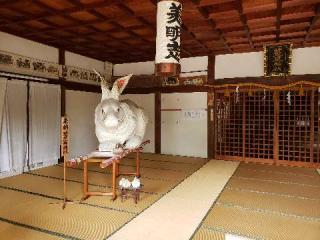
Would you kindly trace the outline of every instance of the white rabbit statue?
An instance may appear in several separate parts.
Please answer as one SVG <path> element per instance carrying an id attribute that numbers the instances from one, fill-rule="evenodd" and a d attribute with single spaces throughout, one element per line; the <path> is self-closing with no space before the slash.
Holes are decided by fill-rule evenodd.
<path id="1" fill-rule="evenodd" d="M 117 79 L 114 83 L 112 89 L 110 90 L 105 80 L 99 74 L 101 81 L 102 97 L 101 101 L 97 106 L 95 110 L 95 129 L 96 135 L 99 141 L 99 151 L 115 152 L 115 150 L 120 148 L 133 149 L 139 146 L 142 142 L 145 132 L 148 119 L 143 109 L 139 107 L 133 102 L 129 100 L 125 100 L 119 101 L 119 97 L 128 83 L 132 75 L 133 74 Z"/>

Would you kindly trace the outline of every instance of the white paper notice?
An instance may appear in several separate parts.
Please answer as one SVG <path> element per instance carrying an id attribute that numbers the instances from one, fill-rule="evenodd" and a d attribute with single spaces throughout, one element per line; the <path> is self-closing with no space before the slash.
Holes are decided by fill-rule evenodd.
<path id="1" fill-rule="evenodd" d="M 182 110 L 182 119 L 185 120 L 203 120 L 205 117 L 207 113 L 205 109 L 184 109 L 186 110 Z"/>

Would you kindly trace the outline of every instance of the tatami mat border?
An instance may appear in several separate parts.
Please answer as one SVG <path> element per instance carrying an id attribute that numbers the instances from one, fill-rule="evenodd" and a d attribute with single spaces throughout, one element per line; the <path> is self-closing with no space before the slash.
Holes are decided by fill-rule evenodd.
<path id="1" fill-rule="evenodd" d="M 218 227 L 214 227 L 208 226 L 203 225 L 202 227 L 208 230 L 219 232 L 226 234 L 229 234 L 238 236 L 243 238 L 247 238 L 257 240 L 266 240 L 265 238 L 249 235 L 245 235 L 242 233 L 235 231 L 226 230 L 222 228 Z"/>
<path id="2" fill-rule="evenodd" d="M 234 176 L 234 178 L 242 179 L 247 180 L 253 180 L 263 182 L 268 182 L 284 184 L 288 185 L 292 185 L 303 186 L 310 187 L 319 188 L 320 191 L 320 186 L 308 184 L 299 183 L 287 181 L 282 181 L 266 179 L 261 179 L 252 177 L 248 177 Z"/>
<path id="3" fill-rule="evenodd" d="M 255 172 L 268 173 L 274 173 L 284 175 L 303 176 L 302 177 L 316 178 L 318 176 L 312 176 L 307 174 L 303 174 L 299 173 L 299 174 L 291 172 L 285 172 L 277 171 L 267 170 L 263 170 L 257 169 L 259 170 L 248 168 L 242 170 Z"/>
<path id="4" fill-rule="evenodd" d="M 167 161 L 155 159 L 152 159 L 141 157 L 140 160 L 152 161 L 159 162 L 171 163 L 178 164 L 185 164 L 189 165 L 204 164 L 201 162 L 197 163 L 185 162 L 181 162 Z M 209 160 L 205 158 L 199 158 L 197 159 L 202 159 L 200 160 L 205 162 L 204 163 L 208 162 Z M 125 158 L 123 159 L 130 159 L 135 160 L 135 157 L 127 157 Z M 198 157 L 188 157 L 192 159 L 192 158 L 196 158 Z"/>
<path id="5" fill-rule="evenodd" d="M 170 181 L 169 179 L 161 178 L 154 178 L 142 176 L 140 177 L 142 178 L 154 180 L 169 181 Z M 93 172 L 98 173 L 111 175 L 111 173 L 109 172 L 105 172 L 96 170 L 88 169 L 89 172 Z M 79 167 L 69 167 L 66 169 L 72 169 L 79 170 L 83 171 L 83 168 Z M 54 166 L 63 167 L 63 165 L 59 164 L 58 164 Z"/>
<path id="6" fill-rule="evenodd" d="M 41 177 L 52 179 L 63 181 L 63 178 L 56 177 L 40 174 L 29 172 L 24 173 L 24 174 L 36 176 Z M 89 186 L 94 186 L 98 187 L 105 188 L 105 187 L 110 189 L 113 187 L 106 185 L 102 185 L 98 184 L 88 183 Z M 163 193 L 150 192 L 141 190 L 140 192 L 152 195 L 163 195 Z M 84 184 L 82 183 L 84 182 L 75 180 L 67 179 L 66 180 L 67 182 L 71 182 L 75 183 Z"/>
<path id="7" fill-rule="evenodd" d="M 0 188 L 4 189 L 9 190 L 20 192 L 27 194 L 32 194 L 30 195 L 38 196 L 51 199 L 57 200 L 61 200 L 61 205 L 62 203 L 63 198 L 52 196 L 40 193 L 33 192 L 16 188 L 3 186 L 0 185 Z M 135 212 L 131 212 L 126 210 L 114 208 L 103 206 L 92 204 L 91 204 L 84 202 L 77 202 L 77 204 L 93 207 L 98 208 L 111 210 L 115 211 L 122 212 L 135 215 L 136 214 Z"/>
<path id="8" fill-rule="evenodd" d="M 320 218 L 318 217 L 310 217 L 299 215 L 293 214 L 289 214 L 284 212 L 271 210 L 267 209 L 258 208 L 254 208 L 246 207 L 239 205 L 231 203 L 219 202 L 219 201 L 214 205 L 218 206 L 222 206 L 228 208 L 234 208 L 239 209 L 245 211 L 250 211 L 258 213 L 266 214 L 271 215 L 276 215 L 286 217 L 290 217 L 306 221 L 311 221 L 320 222 Z"/>
<path id="9" fill-rule="evenodd" d="M 13 225 L 22 227 L 26 228 L 40 232 L 55 236 L 60 237 L 65 239 L 76 240 L 81 240 L 81 239 L 71 236 L 56 232 L 41 228 L 25 224 L 14 221 L 0 217 L 0 221 L 2 221 Z"/>
<path id="10" fill-rule="evenodd" d="M 274 193 L 274 192 L 261 191 L 249 189 L 238 188 L 232 187 L 228 187 L 227 185 L 226 189 L 239 191 L 244 192 L 248 192 L 260 194 L 271 195 L 284 197 L 291 198 L 297 198 L 305 200 L 320 200 L 320 199 L 316 198 L 312 198 L 306 197 L 298 196 L 287 194 Z"/>

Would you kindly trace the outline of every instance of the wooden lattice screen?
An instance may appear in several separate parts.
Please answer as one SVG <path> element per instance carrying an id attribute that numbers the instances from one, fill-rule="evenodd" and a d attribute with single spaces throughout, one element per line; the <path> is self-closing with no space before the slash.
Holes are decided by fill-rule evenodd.
<path id="1" fill-rule="evenodd" d="M 297 89 L 288 91 L 276 91 L 259 89 L 251 90 L 253 89 L 239 91 L 238 93 L 224 89 L 215 91 L 215 157 L 218 159 L 224 159 L 270 163 L 297 165 L 301 165 L 320 164 L 319 146 L 320 142 L 319 124 L 320 104 L 319 93 L 318 89 L 304 89 L 303 94 Z"/>
<path id="2" fill-rule="evenodd" d="M 281 91 L 279 95 L 279 161 L 288 162 L 319 163 L 319 103 L 318 105 L 319 97 L 319 91 L 310 89 L 312 90 L 304 90 L 303 94 L 298 91 Z M 291 100 L 289 105 L 288 101 L 289 95 Z"/>

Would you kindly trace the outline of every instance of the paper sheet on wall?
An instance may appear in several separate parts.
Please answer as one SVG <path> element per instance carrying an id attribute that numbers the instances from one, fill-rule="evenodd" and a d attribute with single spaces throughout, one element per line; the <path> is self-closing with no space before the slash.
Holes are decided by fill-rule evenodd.
<path id="1" fill-rule="evenodd" d="M 204 109 L 185 109 L 181 111 L 182 114 L 181 119 L 184 120 L 203 120 L 205 118 L 206 114 L 206 110 Z"/>

